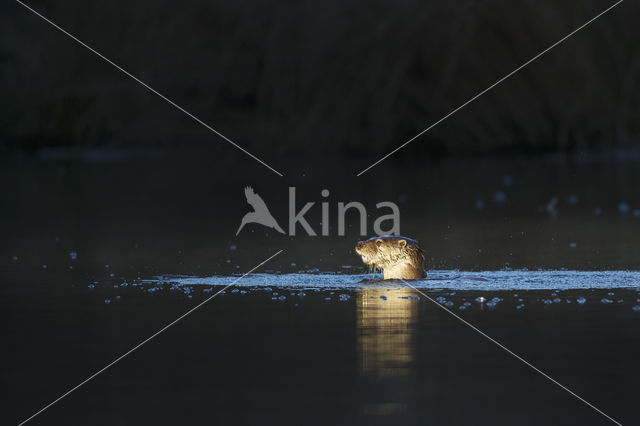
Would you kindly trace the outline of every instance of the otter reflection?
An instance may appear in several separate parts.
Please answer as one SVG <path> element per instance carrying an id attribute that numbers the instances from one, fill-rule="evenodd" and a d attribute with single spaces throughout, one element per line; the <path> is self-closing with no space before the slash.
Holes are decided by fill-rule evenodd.
<path id="1" fill-rule="evenodd" d="M 368 401 L 363 408 L 364 414 L 377 415 L 389 415 L 407 411 L 407 403 L 398 399 L 398 389 L 406 385 L 406 377 L 410 375 L 415 356 L 414 347 L 414 333 L 418 310 L 418 303 L 412 299 L 416 293 L 405 287 L 391 288 L 362 287 L 357 296 L 357 307 L 359 362 L 360 375 L 368 382 L 370 378 L 373 383 L 386 382 L 384 388 L 390 391 L 385 394 L 378 394 L 375 401 Z"/>
<path id="2" fill-rule="evenodd" d="M 411 343 L 412 343 L 413 325 L 417 319 L 417 303 L 408 297 L 415 297 L 415 293 L 407 287 L 399 288 L 362 288 L 357 297 L 357 312 L 359 333 L 360 367 L 362 373 L 380 376 L 395 376 L 408 374 L 410 365 L 414 359 Z"/>

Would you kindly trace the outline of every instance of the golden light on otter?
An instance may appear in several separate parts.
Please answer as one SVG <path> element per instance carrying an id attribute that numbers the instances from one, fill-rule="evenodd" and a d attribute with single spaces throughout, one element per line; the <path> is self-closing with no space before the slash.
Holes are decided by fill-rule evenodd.
<path id="1" fill-rule="evenodd" d="M 365 241 L 358 242 L 355 249 L 357 253 L 361 256 L 364 263 L 382 271 L 384 279 L 415 279 L 426 278 L 425 263 L 423 252 L 420 248 L 415 240 L 400 236 L 385 235 L 371 238 Z"/>

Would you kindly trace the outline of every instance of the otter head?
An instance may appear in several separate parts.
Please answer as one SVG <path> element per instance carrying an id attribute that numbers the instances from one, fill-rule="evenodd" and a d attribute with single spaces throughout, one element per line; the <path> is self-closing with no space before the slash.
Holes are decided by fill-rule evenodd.
<path id="1" fill-rule="evenodd" d="M 405 237 L 386 235 L 371 238 L 365 241 L 358 242 L 355 250 L 361 256 L 364 263 L 372 266 L 383 271 L 384 279 L 410 279 L 425 278 L 426 274 L 424 270 L 424 257 L 420 248 L 415 240 Z"/>

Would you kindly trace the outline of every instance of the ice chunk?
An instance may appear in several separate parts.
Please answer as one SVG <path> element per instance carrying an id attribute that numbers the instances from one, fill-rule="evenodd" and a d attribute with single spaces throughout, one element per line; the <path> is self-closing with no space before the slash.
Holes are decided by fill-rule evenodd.
<path id="1" fill-rule="evenodd" d="M 494 201 L 498 203 L 502 203 L 506 201 L 507 197 L 506 193 L 502 191 L 496 191 L 493 195 L 493 197 Z"/>

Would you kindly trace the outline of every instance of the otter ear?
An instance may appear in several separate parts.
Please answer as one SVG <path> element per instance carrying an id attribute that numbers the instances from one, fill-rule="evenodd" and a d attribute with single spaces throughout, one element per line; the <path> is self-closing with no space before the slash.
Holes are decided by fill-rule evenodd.
<path id="1" fill-rule="evenodd" d="M 399 240 L 399 244 L 401 248 L 404 248 L 406 245 L 407 244 L 406 240 Z"/>

